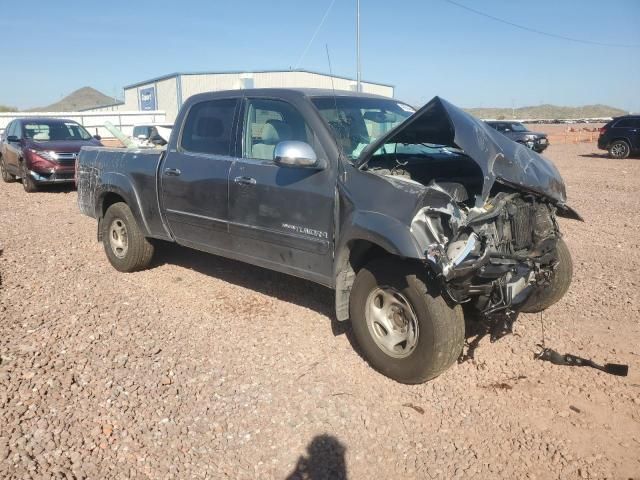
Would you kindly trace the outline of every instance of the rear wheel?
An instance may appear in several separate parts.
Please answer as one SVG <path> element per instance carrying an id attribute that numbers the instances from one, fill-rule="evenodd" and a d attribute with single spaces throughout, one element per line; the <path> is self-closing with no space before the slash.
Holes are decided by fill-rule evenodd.
<path id="1" fill-rule="evenodd" d="M 376 370 L 397 381 L 410 384 L 422 383 L 438 376 L 454 363 L 462 350 L 464 339 L 464 321 L 461 306 L 451 308 L 438 293 L 432 292 L 420 277 L 420 267 L 391 258 L 372 261 L 358 273 L 350 297 L 350 316 L 355 337 L 367 360 Z"/>
<path id="2" fill-rule="evenodd" d="M 123 202 L 112 204 L 107 210 L 101 223 L 103 247 L 108 258 L 113 267 L 122 272 L 131 272 L 145 269 L 151 262 L 154 251 L 153 244 L 144 236 L 131 212 L 130 208 Z"/>
<path id="3" fill-rule="evenodd" d="M 519 310 L 528 313 L 538 313 L 548 308 L 559 301 L 565 295 L 568 290 L 572 280 L 573 268 L 572 260 L 570 252 L 564 240 L 560 239 L 557 244 L 558 263 L 554 271 L 554 275 L 548 285 L 537 287 Z"/>
<path id="4" fill-rule="evenodd" d="M 22 183 L 24 190 L 28 193 L 33 193 L 38 191 L 38 186 L 37 184 L 30 174 L 27 168 L 25 161 L 21 161 L 21 173 Z"/>
<path id="5" fill-rule="evenodd" d="M 15 181 L 16 179 L 15 175 L 12 174 L 7 170 L 4 159 L 1 155 L 0 157 L 0 173 L 3 181 L 7 183 L 10 183 Z"/>
<path id="6" fill-rule="evenodd" d="M 626 141 L 622 140 L 616 140 L 610 145 L 609 150 L 609 157 L 617 159 L 624 159 L 628 157 L 630 153 L 630 149 L 629 145 Z"/>

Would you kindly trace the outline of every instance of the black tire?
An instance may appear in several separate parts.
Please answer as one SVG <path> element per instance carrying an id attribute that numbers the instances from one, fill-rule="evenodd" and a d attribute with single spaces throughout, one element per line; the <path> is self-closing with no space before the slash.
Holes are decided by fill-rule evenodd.
<path id="1" fill-rule="evenodd" d="M 21 166 L 20 170 L 23 188 L 28 193 L 32 193 L 37 192 L 39 188 L 38 185 L 28 172 L 25 161 L 21 161 L 20 166 Z"/>
<path id="2" fill-rule="evenodd" d="M 3 181 L 7 183 L 15 182 L 16 178 L 16 176 L 12 174 L 9 173 L 4 162 L 4 158 L 0 155 L 0 173 Z"/>
<path id="3" fill-rule="evenodd" d="M 610 146 L 608 150 L 610 158 L 619 159 L 624 159 L 628 157 L 630 153 L 630 147 L 628 143 L 624 140 L 615 140 Z"/>
<path id="4" fill-rule="evenodd" d="M 537 313 L 545 310 L 560 300 L 567 292 L 571 284 L 573 272 L 573 265 L 570 252 L 564 240 L 560 239 L 557 244 L 558 264 L 555 269 L 553 277 L 548 285 L 537 288 L 530 296 L 519 310 L 526 313 Z"/>
<path id="5" fill-rule="evenodd" d="M 453 364 L 459 356 L 463 347 L 465 327 L 462 309 L 458 306 L 451 308 L 440 295 L 428 287 L 420 274 L 423 267 L 404 262 L 396 258 L 385 258 L 372 261 L 358 272 L 350 296 L 350 316 L 355 337 L 365 357 L 371 366 L 383 374 L 399 382 L 409 384 L 423 383 L 438 376 Z M 407 302 L 414 319 L 407 321 L 404 312 L 401 316 L 406 326 L 415 321 L 417 329 L 413 348 L 403 353 L 403 357 L 399 358 L 388 353 L 375 337 L 382 338 L 374 332 L 379 326 L 370 326 L 368 309 L 372 302 L 387 302 L 375 297 L 381 288 L 392 289 L 394 298 Z M 390 322 L 397 322 L 395 314 Z"/>
<path id="6" fill-rule="evenodd" d="M 142 233 L 130 209 L 126 203 L 120 202 L 110 206 L 101 222 L 103 247 L 110 263 L 117 270 L 123 272 L 132 272 L 142 270 L 148 267 L 152 259 L 154 251 L 154 246 Z"/>

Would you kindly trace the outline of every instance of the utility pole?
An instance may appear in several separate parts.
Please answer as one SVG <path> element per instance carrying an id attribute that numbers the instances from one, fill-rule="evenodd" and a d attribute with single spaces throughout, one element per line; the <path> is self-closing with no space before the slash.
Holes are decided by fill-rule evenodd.
<path id="1" fill-rule="evenodd" d="M 356 10 L 357 8 L 356 17 L 356 45 L 357 67 L 357 91 L 360 92 L 362 91 L 361 80 L 361 74 L 360 51 L 360 0 L 356 0 Z"/>

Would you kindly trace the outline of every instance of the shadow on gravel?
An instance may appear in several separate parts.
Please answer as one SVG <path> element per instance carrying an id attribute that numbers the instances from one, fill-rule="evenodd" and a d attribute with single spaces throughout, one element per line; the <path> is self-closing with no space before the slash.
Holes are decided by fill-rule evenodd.
<path id="1" fill-rule="evenodd" d="M 609 157 L 607 153 L 600 154 L 598 153 L 592 153 L 588 154 L 582 154 L 578 155 L 578 156 L 586 158 L 594 158 L 610 160 L 614 160 Z M 637 156 L 630 156 L 625 159 L 617 159 L 620 160 L 630 160 L 639 159 L 640 157 L 640 156 L 635 155 Z"/>
<path id="2" fill-rule="evenodd" d="M 462 351 L 458 359 L 459 364 L 474 360 L 476 349 L 479 347 L 481 340 L 488 336 L 491 338 L 491 343 L 497 341 L 504 336 L 512 332 L 511 327 L 517 316 L 512 318 L 506 329 L 506 325 L 502 323 L 491 323 L 476 311 L 466 305 L 463 305 L 465 325 L 465 343 Z"/>
<path id="3" fill-rule="evenodd" d="M 66 194 L 77 191 L 76 190 L 75 184 L 71 183 L 66 183 L 62 184 L 40 185 L 37 192 L 30 194 L 31 195 L 36 195 L 46 193 L 62 194 Z"/>
<path id="4" fill-rule="evenodd" d="M 314 437 L 307 447 L 307 456 L 300 456 L 293 472 L 286 477 L 286 480 L 304 480 L 302 479 L 317 480 L 333 479 L 340 480 L 347 479 L 347 474 L 345 458 L 346 449 L 341 442 L 331 435 L 324 434 Z"/>
<path id="5" fill-rule="evenodd" d="M 213 255 L 166 242 L 158 242 L 156 246 L 156 253 L 154 257 L 154 265 L 171 264 L 180 266 L 269 296 L 313 310 L 327 317 L 331 320 L 332 333 L 336 336 L 346 333 L 348 329 L 348 322 L 338 322 L 335 316 L 333 291 L 312 282 L 277 272 L 272 271 L 238 261 Z"/>
<path id="6" fill-rule="evenodd" d="M 272 297 L 310 309 L 330 319 L 333 336 L 345 335 L 355 352 L 366 360 L 350 328 L 350 322 L 338 322 L 335 316 L 333 291 L 312 282 L 238 261 L 202 252 L 170 243 L 158 241 L 156 245 L 156 252 L 153 263 L 154 266 L 169 264 L 180 266 Z M 473 359 L 474 352 L 482 338 L 489 333 L 489 326 L 470 311 L 465 311 L 465 351 L 458 361 L 461 362 Z"/>
<path id="7" fill-rule="evenodd" d="M 588 154 L 580 154 L 579 156 L 581 157 L 590 158 L 609 159 L 608 154 L 605 154 L 592 153 Z"/>

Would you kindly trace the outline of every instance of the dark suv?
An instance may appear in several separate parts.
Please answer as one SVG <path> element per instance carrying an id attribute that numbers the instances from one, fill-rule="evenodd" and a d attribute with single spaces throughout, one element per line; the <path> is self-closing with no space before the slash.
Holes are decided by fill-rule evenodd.
<path id="1" fill-rule="evenodd" d="M 5 130 L 0 147 L 0 172 L 5 183 L 15 181 L 16 177 L 21 177 L 25 192 L 36 192 L 40 184 L 55 183 L 68 183 L 74 181 L 75 165 L 77 156 L 82 146 L 102 146 L 98 137 L 92 137 L 83 126 L 74 121 L 54 118 L 22 118 L 11 121 Z"/>
<path id="2" fill-rule="evenodd" d="M 529 131 L 522 123 L 511 121 L 487 121 L 486 123 L 506 136 L 515 142 L 520 143 L 539 153 L 543 152 L 549 145 L 547 135 L 543 133 Z"/>
<path id="3" fill-rule="evenodd" d="M 600 129 L 600 135 L 598 139 L 598 148 L 604 150 L 608 150 L 610 158 L 622 159 L 626 158 L 631 154 L 640 154 L 640 115 L 628 115 L 615 118 Z"/>

